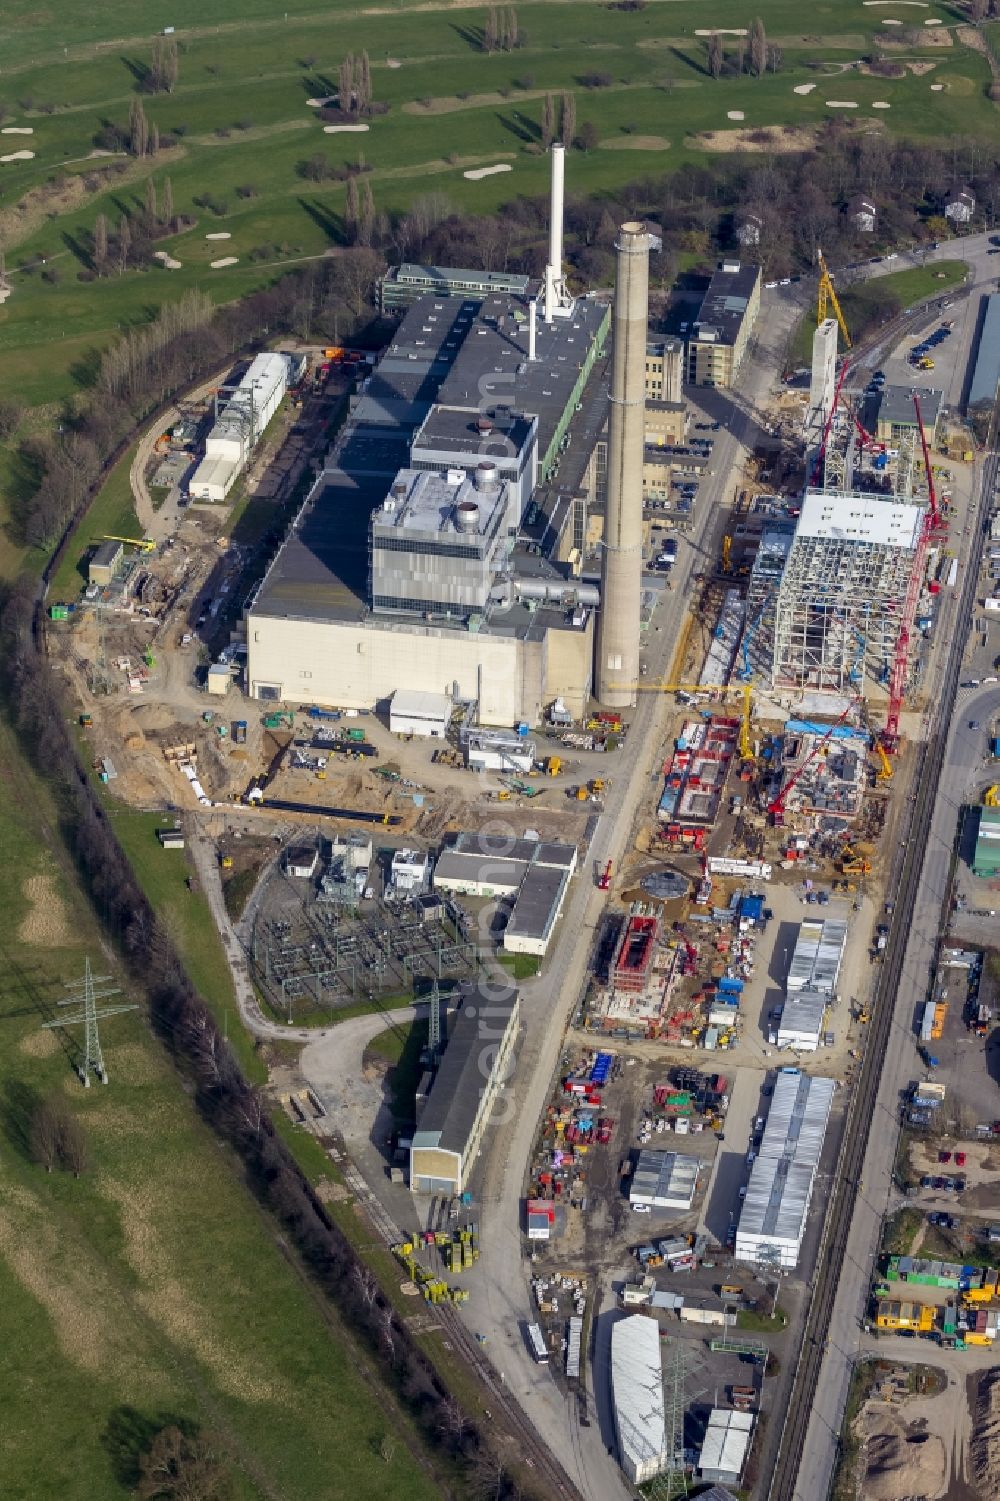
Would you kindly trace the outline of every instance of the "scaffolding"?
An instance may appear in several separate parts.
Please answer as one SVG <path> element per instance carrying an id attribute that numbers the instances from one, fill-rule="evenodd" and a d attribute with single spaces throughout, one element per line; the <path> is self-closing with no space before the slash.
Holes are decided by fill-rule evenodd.
<path id="1" fill-rule="evenodd" d="M 899 632 L 899 611 L 913 567 L 923 510 L 905 497 L 808 490 L 803 503 L 803 512 L 779 579 L 756 566 L 751 580 L 750 609 L 762 620 L 749 654 L 763 657 L 770 646 L 770 663 L 754 662 L 759 673 L 775 688 L 858 694 L 868 683 L 887 684 Z"/>

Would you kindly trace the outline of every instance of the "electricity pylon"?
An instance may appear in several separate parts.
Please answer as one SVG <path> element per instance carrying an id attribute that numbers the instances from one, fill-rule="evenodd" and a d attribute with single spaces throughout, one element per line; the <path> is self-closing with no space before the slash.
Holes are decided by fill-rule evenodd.
<path id="1" fill-rule="evenodd" d="M 76 1014 L 59 1018 L 43 1025 L 48 1029 L 84 1024 L 84 1058 L 77 1071 L 84 1087 L 89 1088 L 91 1071 L 105 1084 L 109 1083 L 100 1042 L 98 1023 L 100 1019 L 138 1009 L 137 1004 L 120 1004 L 98 1008 L 97 1001 L 122 993 L 117 987 L 97 989 L 96 986 L 106 986 L 111 976 L 93 976 L 89 956 L 85 962 L 85 974 L 82 982 L 67 982 L 67 988 L 73 992 L 68 998 L 57 1003 L 62 1007 L 74 1005 L 81 1007 Z"/>

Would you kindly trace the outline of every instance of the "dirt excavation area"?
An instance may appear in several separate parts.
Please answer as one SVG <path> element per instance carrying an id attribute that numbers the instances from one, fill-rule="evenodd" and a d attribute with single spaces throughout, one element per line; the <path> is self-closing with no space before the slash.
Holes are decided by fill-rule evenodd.
<path id="1" fill-rule="evenodd" d="M 994 1501 L 1000 1494 L 1000 1367 L 969 1375 L 966 1379 L 933 1366 L 878 1364 L 875 1380 L 853 1426 L 860 1453 L 860 1494 L 868 1501 Z"/>

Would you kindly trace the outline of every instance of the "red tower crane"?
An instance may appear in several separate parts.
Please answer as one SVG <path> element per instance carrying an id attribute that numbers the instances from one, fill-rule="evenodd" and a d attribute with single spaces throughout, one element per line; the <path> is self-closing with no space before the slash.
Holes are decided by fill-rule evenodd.
<path id="1" fill-rule="evenodd" d="M 886 751 L 894 753 L 898 747 L 900 718 L 908 670 L 910 643 L 925 570 L 928 546 L 932 535 L 946 529 L 938 505 L 931 460 L 918 395 L 914 390 L 912 395 L 920 438 L 928 488 L 928 506 L 921 523 L 913 565 L 904 599 L 889 686 L 889 696 L 886 723 L 880 739 Z"/>

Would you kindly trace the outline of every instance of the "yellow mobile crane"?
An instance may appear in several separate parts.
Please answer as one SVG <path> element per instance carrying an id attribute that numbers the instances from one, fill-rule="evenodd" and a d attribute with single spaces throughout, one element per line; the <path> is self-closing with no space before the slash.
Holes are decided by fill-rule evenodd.
<path id="1" fill-rule="evenodd" d="M 884 747 L 880 741 L 875 741 L 875 752 L 879 762 L 879 768 L 877 772 L 877 779 L 881 781 L 890 779 L 893 775 L 893 767 L 890 759 Z"/>
<path id="2" fill-rule="evenodd" d="M 828 269 L 821 249 L 817 249 L 817 262 L 819 269 L 819 278 L 817 302 L 817 325 L 821 324 L 828 316 L 828 305 L 832 305 L 833 311 L 835 315 L 847 349 L 852 348 L 852 341 L 835 291 L 830 273 Z"/>
<path id="3" fill-rule="evenodd" d="M 146 553 L 154 551 L 156 547 L 156 543 L 149 539 L 139 539 L 121 536 L 106 535 L 100 540 L 114 540 L 129 545 L 133 546 Z"/>

